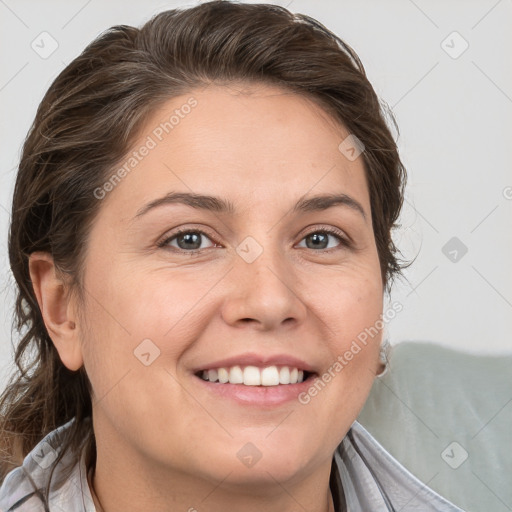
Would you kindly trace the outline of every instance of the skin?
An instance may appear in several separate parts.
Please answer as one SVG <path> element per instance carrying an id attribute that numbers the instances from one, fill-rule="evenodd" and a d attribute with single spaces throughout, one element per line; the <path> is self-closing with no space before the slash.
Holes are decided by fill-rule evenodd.
<path id="1" fill-rule="evenodd" d="M 93 422 L 97 445 L 97 462 L 92 484 L 105 512 L 146 510 L 163 511 L 297 511 L 333 511 L 329 483 L 332 456 L 364 404 L 379 367 L 378 356 L 381 334 L 374 337 L 307 405 L 294 400 L 272 409 L 241 404 L 209 394 L 191 370 L 203 364 L 244 352 L 291 354 L 308 362 L 322 375 L 348 349 L 357 335 L 377 321 L 383 309 L 383 284 L 371 220 L 369 195 L 361 156 L 350 162 L 337 147 L 349 133 L 311 100 L 272 86 L 256 84 L 213 85 L 167 101 L 149 120 L 134 148 L 139 148 L 155 128 L 193 95 L 198 105 L 102 200 L 87 246 L 84 273 L 85 301 L 82 305 L 44 252 L 30 256 L 30 272 L 45 324 L 64 364 L 74 371 L 84 364 L 93 388 Z M 134 220 L 141 206 L 172 191 L 214 195 L 233 202 L 236 214 L 201 211 L 179 204 L 161 206 Z M 291 211 L 298 199 L 324 193 L 345 193 L 360 203 L 367 217 L 346 206 L 299 214 Z M 205 230 L 198 254 L 190 256 L 176 238 L 161 249 L 156 245 L 180 227 Z M 354 241 L 350 249 L 332 234 L 321 248 L 306 245 L 312 233 L 322 232 L 322 228 L 337 228 Z M 147 367 L 133 353 L 142 340 L 150 338 L 161 354 Z M 264 249 L 252 263 L 247 263 L 235 249 L 249 235 Z M 255 466 L 245 467 L 235 454 L 249 441 L 263 454 Z"/>

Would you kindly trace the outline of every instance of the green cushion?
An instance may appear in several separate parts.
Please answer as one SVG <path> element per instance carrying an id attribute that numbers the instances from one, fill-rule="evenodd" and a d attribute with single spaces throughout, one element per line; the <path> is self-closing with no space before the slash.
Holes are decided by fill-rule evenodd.
<path id="1" fill-rule="evenodd" d="M 374 382 L 369 398 L 357 420 L 402 464 L 427 485 L 463 509 L 473 512 L 506 512 L 512 509 L 512 354 L 492 356 L 468 354 L 428 342 L 404 342 L 392 347 L 388 371 Z"/>

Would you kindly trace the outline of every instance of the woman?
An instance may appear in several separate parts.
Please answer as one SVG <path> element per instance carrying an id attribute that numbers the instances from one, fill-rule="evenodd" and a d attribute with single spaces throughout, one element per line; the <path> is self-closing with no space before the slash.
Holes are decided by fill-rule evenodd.
<path id="1" fill-rule="evenodd" d="M 10 456 L 2 466 L 1 510 L 102 511 L 306 511 L 458 510 L 404 469 L 355 421 L 376 376 L 384 370 L 381 358 L 383 295 L 401 269 L 391 237 L 402 203 L 406 175 L 376 95 L 355 52 L 315 20 L 273 5 L 243 5 L 215 0 L 189 9 L 162 12 L 140 28 L 115 26 L 91 43 L 57 78 L 42 101 L 23 149 L 14 195 L 9 247 L 11 266 L 19 288 L 16 307 L 19 331 L 25 329 L 15 357 L 21 373 L 6 389 L 1 402 L 3 451 Z M 363 331 L 373 327 L 379 333 L 354 346 Z M 35 349 L 35 357 L 27 364 L 24 353 Z"/>

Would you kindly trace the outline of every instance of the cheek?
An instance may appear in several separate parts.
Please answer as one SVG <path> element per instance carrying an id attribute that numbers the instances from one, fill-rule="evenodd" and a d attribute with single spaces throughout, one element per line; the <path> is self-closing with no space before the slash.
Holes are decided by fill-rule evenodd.
<path id="1" fill-rule="evenodd" d="M 333 403 L 344 403 L 347 408 L 341 416 L 346 417 L 348 409 L 353 411 L 354 418 L 365 401 L 377 370 L 379 352 L 382 335 L 382 326 L 383 291 L 379 272 L 354 274 L 324 282 L 329 284 L 321 294 L 317 292 L 310 300 L 310 304 L 322 304 L 323 310 L 317 310 L 317 316 L 323 320 L 325 339 L 329 349 L 330 361 L 322 376 L 323 384 L 317 386 L 318 393 L 323 393 L 324 388 L 328 389 L 327 393 L 331 398 Z"/>
<path id="2" fill-rule="evenodd" d="M 375 369 L 375 364 L 378 357 L 382 334 L 383 291 L 379 273 L 374 276 L 360 279 L 356 286 L 346 298 L 346 309 L 343 316 L 346 320 L 347 329 L 346 334 L 343 338 L 343 345 L 338 348 L 338 355 L 343 350 L 343 359 L 350 363 L 351 368 L 346 367 L 353 372 L 360 372 Z"/>
<path id="3" fill-rule="evenodd" d="M 203 325 L 201 312 L 204 305 L 201 300 L 212 286 L 211 278 L 202 280 L 195 274 L 149 271 L 127 265 L 96 267 L 90 273 L 86 285 L 88 292 L 84 312 L 87 327 L 84 355 L 85 365 L 92 380 L 97 373 L 97 383 L 101 388 L 110 386 L 113 380 L 118 379 L 130 368 L 140 369 L 142 353 L 149 353 L 151 361 L 159 358 L 158 365 L 164 364 L 171 369 L 194 338 L 194 333 Z"/>
<path id="4" fill-rule="evenodd" d="M 362 333 L 379 323 L 382 314 L 383 302 L 383 288 L 379 269 L 374 266 L 368 266 L 364 268 L 355 268 L 347 267 L 336 273 L 330 271 L 323 276 L 318 276 L 315 280 L 315 286 L 307 285 L 306 280 L 300 285 L 303 290 L 307 290 L 307 298 L 309 306 L 323 322 L 330 344 L 331 349 L 337 353 L 347 348 L 351 340 L 356 338 Z"/>
<path id="5" fill-rule="evenodd" d="M 347 273 L 343 277 L 322 281 L 327 284 L 322 294 L 318 292 L 310 298 L 310 304 L 321 304 L 324 309 L 315 311 L 323 321 L 323 330 L 330 359 L 321 374 L 299 398 L 299 402 L 308 412 L 307 416 L 319 418 L 328 418 L 324 425 L 323 444 L 327 447 L 335 447 L 357 417 L 367 398 L 374 380 L 377 367 L 381 333 L 376 327 L 380 325 L 383 304 L 382 287 L 379 272 Z"/>
<path id="6" fill-rule="evenodd" d="M 345 297 L 344 308 L 344 318 L 347 331 L 351 340 L 358 341 L 365 346 L 379 345 L 380 341 L 382 326 L 381 317 L 382 319 L 383 302 L 382 289 L 379 281 L 365 279 L 361 282 L 359 286 Z"/>

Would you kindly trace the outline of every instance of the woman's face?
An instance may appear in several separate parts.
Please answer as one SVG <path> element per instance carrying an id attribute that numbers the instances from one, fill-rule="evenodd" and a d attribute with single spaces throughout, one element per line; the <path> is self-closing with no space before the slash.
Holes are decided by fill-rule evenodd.
<path id="1" fill-rule="evenodd" d="M 230 473 L 230 483 L 298 479 L 331 460 L 332 454 L 363 406 L 378 368 L 380 332 L 372 337 L 360 335 L 377 324 L 382 310 L 383 289 L 362 157 L 341 143 L 349 134 L 312 102 L 276 87 L 254 85 L 211 86 L 170 100 L 152 116 L 112 183 L 96 191 L 100 209 L 89 236 L 84 273 L 85 303 L 81 313 L 86 325 L 80 325 L 83 361 L 93 389 L 93 414 L 97 443 L 129 459 L 218 482 Z M 295 367 L 310 376 L 300 384 L 276 384 L 276 379 L 294 378 Z M 246 379 L 243 383 L 203 381 L 203 371 L 211 377 Z M 341 196 L 341 201 L 314 200 L 321 196 Z M 259 377 L 270 385 L 256 385 Z M 206 195 L 216 199 L 192 198 Z"/>

